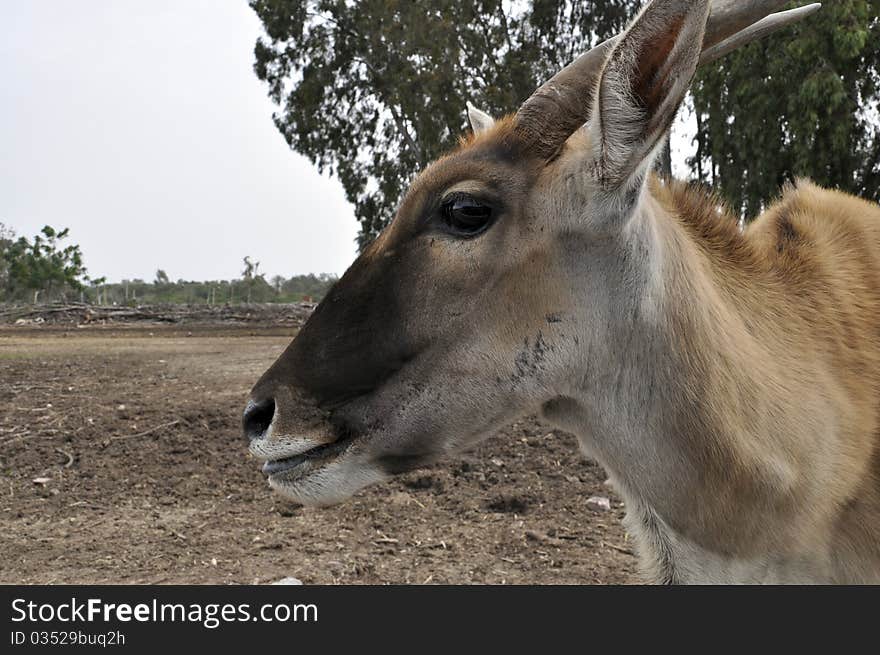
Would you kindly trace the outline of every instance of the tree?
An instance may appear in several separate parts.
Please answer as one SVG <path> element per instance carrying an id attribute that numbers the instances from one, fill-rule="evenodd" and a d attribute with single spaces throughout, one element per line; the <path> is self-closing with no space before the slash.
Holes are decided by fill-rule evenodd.
<path id="1" fill-rule="evenodd" d="M 6 269 L 6 295 L 12 298 L 19 297 L 26 293 L 32 292 L 35 303 L 42 291 L 48 296 L 57 293 L 63 294 L 68 290 L 80 290 L 87 279 L 82 254 L 78 245 L 63 246 L 61 242 L 69 236 L 69 228 L 58 231 L 47 225 L 31 241 L 24 237 L 12 242 L 2 253 Z"/>
<path id="2" fill-rule="evenodd" d="M 464 109 L 467 99 L 497 115 L 514 111 L 542 81 L 597 42 L 621 30 L 640 2 L 636 0 L 533 0 L 513 6 L 500 0 L 250 0 L 250 5 L 262 21 L 266 34 L 255 46 L 255 73 L 268 84 L 269 96 L 282 109 L 273 116 L 276 125 L 293 149 L 309 158 L 319 169 L 338 176 L 361 224 L 359 245 L 367 244 L 390 219 L 413 175 L 456 143 L 466 126 Z"/>
<path id="3" fill-rule="evenodd" d="M 744 216 L 753 217 L 777 194 L 782 184 L 802 175 L 824 185 L 880 201 L 880 121 L 877 110 L 880 97 L 880 0 L 840 0 L 824 4 L 820 14 L 782 33 L 739 50 L 701 72 L 693 89 L 697 126 L 697 155 L 689 162 L 697 177 L 718 187 L 728 202 Z"/>
<path id="4" fill-rule="evenodd" d="M 99 305 L 103 304 L 107 304 L 106 291 L 102 288 L 106 283 L 106 277 L 102 277 L 98 278 L 94 278 L 88 281 L 94 290 L 95 294 L 95 304 Z"/>
<path id="5" fill-rule="evenodd" d="M 283 286 L 285 282 L 285 277 L 278 275 L 272 276 L 271 282 L 272 286 L 275 291 L 276 295 L 280 296 Z"/>
<path id="6" fill-rule="evenodd" d="M 282 293 L 288 301 L 301 301 L 307 299 L 320 300 L 337 280 L 336 276 L 325 274 L 316 275 L 312 274 L 307 275 L 293 276 L 284 282 L 282 288 Z"/>
<path id="7" fill-rule="evenodd" d="M 231 288 L 239 288 L 243 293 L 243 299 L 247 299 L 246 284 L 243 278 L 232 280 L 182 281 L 157 284 L 138 279 L 107 284 L 106 280 L 91 280 L 90 297 L 99 298 L 103 304 L 114 303 L 136 302 L 140 304 L 175 303 L 197 303 L 206 302 L 211 305 L 229 299 Z M 306 298 L 317 300 L 322 299 L 336 280 L 336 276 L 325 274 L 318 275 L 310 274 L 289 277 L 273 276 L 271 285 L 264 280 L 262 275 L 252 278 L 251 298 L 255 302 L 299 302 Z M 281 283 L 279 291 L 278 285 L 279 279 Z"/>
<path id="8" fill-rule="evenodd" d="M 157 269 L 155 276 L 154 285 L 166 285 L 170 283 L 170 279 L 166 272 L 162 269 Z"/>
<path id="9" fill-rule="evenodd" d="M 245 256 L 243 259 L 245 266 L 242 276 L 247 295 L 246 303 L 251 303 L 255 289 L 262 287 L 270 288 L 263 275 L 259 273 L 260 262 L 253 262 L 249 256 Z"/>
<path id="10" fill-rule="evenodd" d="M 5 253 L 12 244 L 15 236 L 14 231 L 1 222 L 0 224 L 0 291 L 6 290 L 8 282 L 8 265 Z"/>

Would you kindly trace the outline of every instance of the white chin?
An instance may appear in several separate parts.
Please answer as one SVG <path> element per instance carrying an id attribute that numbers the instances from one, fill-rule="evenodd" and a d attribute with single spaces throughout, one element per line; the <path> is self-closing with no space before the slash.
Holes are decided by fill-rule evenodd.
<path id="1" fill-rule="evenodd" d="M 318 507 L 325 507 L 343 502 L 367 486 L 385 480 L 390 476 L 372 463 L 361 461 L 356 457 L 343 456 L 294 479 L 286 479 L 283 472 L 269 477 L 269 486 L 281 495 L 302 505 Z"/>

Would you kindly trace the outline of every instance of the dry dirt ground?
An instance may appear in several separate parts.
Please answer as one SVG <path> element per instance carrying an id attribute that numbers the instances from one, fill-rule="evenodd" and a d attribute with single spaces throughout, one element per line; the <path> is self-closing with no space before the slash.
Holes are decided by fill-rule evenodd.
<path id="1" fill-rule="evenodd" d="M 239 418 L 249 387 L 287 344 L 296 328 L 175 327 L 163 326 L 65 328 L 44 326 L 0 328 L 0 583 L 262 583 L 293 575 L 307 583 L 620 583 L 636 581 L 635 558 L 620 523 L 624 508 L 606 485 L 603 469 L 579 455 L 574 439 L 531 420 L 516 424 L 474 451 L 446 463 L 366 490 L 344 505 L 320 511 L 298 507 L 271 494 L 239 431 Z M 611 498 L 611 511 L 593 510 L 584 501 L 594 494 Z"/>

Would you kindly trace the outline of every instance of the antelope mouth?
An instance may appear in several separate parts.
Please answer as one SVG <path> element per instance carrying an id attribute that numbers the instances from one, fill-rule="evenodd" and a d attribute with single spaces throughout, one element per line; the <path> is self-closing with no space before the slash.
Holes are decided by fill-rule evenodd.
<path id="1" fill-rule="evenodd" d="M 291 481 L 303 477 L 312 471 L 336 459 L 349 449 L 356 439 L 356 435 L 349 433 L 329 444 L 323 444 L 304 452 L 284 458 L 267 460 L 262 467 L 262 471 L 268 478 Z"/>

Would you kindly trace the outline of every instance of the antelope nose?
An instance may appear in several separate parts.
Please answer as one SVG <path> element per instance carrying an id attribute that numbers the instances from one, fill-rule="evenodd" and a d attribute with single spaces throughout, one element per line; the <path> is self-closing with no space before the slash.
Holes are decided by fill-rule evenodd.
<path id="1" fill-rule="evenodd" d="M 275 412 L 275 402 L 274 398 L 270 398 L 262 400 L 250 399 L 243 413 L 242 421 L 243 433 L 249 442 L 259 439 L 264 438 L 273 419 Z"/>

